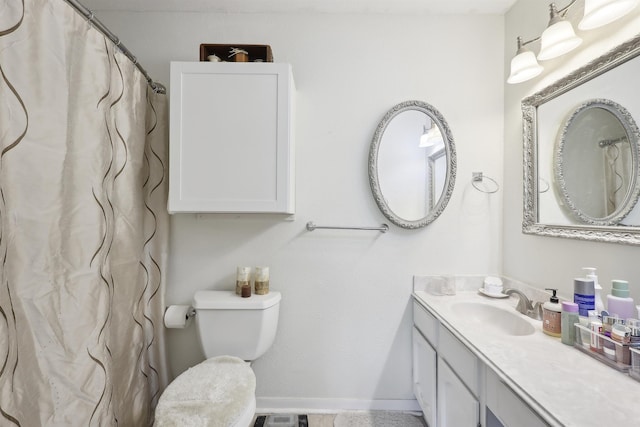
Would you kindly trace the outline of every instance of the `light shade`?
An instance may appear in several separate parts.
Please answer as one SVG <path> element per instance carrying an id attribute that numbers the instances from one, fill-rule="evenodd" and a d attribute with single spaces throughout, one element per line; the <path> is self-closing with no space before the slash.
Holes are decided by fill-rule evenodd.
<path id="1" fill-rule="evenodd" d="M 638 5 L 638 0 L 585 0 L 584 16 L 578 25 L 579 30 L 587 30 L 594 29 L 612 22 L 620 18 L 628 13 Z"/>
<path id="2" fill-rule="evenodd" d="M 543 71 L 543 67 L 538 63 L 534 54 L 529 50 L 522 47 L 520 38 L 518 38 L 518 50 L 516 56 L 511 61 L 511 69 L 510 74 L 507 80 L 507 83 L 512 84 L 520 83 L 531 79 L 539 75 Z"/>
<path id="3" fill-rule="evenodd" d="M 420 148 L 426 148 L 434 146 L 438 144 L 443 144 L 444 142 L 442 135 L 438 126 L 433 123 L 429 129 L 424 126 L 424 133 L 421 135 L 419 145 Z"/>
<path id="4" fill-rule="evenodd" d="M 571 23 L 560 17 L 554 4 L 550 4 L 550 23 L 541 36 L 541 47 L 538 56 L 538 60 L 547 60 L 555 58 L 564 54 L 576 48 L 582 43 L 582 39 L 576 36 L 575 32 Z"/>

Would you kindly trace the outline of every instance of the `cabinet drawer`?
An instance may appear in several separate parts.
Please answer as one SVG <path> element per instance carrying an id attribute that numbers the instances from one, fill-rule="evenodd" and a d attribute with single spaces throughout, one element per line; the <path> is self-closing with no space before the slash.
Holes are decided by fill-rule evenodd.
<path id="1" fill-rule="evenodd" d="M 438 342 L 438 333 L 439 321 L 434 316 L 427 312 L 427 310 L 418 303 L 414 301 L 413 306 L 413 312 L 414 324 L 422 334 L 430 343 L 432 345 L 437 348 Z"/>
<path id="2" fill-rule="evenodd" d="M 487 368 L 486 379 L 486 386 L 487 390 L 486 395 L 486 404 L 493 413 L 505 427 L 545 427 L 549 425 L 538 417 L 532 409 L 515 394 L 515 392 L 500 380 L 493 370 Z"/>
<path id="3" fill-rule="evenodd" d="M 438 354 L 446 361 L 475 396 L 479 396 L 479 361 L 475 355 L 463 344 L 456 338 L 444 327 L 440 325 L 438 350 Z"/>

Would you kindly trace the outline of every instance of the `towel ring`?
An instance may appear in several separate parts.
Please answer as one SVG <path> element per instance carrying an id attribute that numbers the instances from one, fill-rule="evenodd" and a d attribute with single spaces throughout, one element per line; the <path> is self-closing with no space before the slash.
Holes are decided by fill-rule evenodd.
<path id="1" fill-rule="evenodd" d="M 499 189 L 500 188 L 498 183 L 492 178 L 487 176 L 484 176 L 482 172 L 472 172 L 472 183 L 473 187 L 477 189 L 479 191 L 484 193 L 491 194 L 496 193 Z M 488 190 L 478 187 L 476 183 L 481 182 L 485 179 L 487 179 L 491 181 L 495 185 L 495 189 L 493 190 Z"/>
<path id="2" fill-rule="evenodd" d="M 547 181 L 543 178 L 539 178 L 539 183 L 538 187 L 539 189 L 539 193 L 543 193 L 547 192 L 550 188 L 549 182 Z M 544 187 L 540 184 L 545 184 L 545 186 Z"/>

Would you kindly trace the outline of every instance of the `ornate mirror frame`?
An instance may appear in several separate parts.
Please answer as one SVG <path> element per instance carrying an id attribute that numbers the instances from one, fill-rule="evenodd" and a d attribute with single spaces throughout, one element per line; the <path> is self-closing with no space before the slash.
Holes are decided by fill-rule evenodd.
<path id="1" fill-rule="evenodd" d="M 370 185 L 374 199 L 380 210 L 387 219 L 399 227 L 407 229 L 415 229 L 424 227 L 435 220 L 444 210 L 450 199 L 453 191 L 456 175 L 456 152 L 452 133 L 446 121 L 440 112 L 428 103 L 415 100 L 399 103 L 387 112 L 377 127 L 370 146 L 368 161 L 368 172 Z M 394 117 L 403 112 L 411 110 L 423 112 L 438 126 L 443 137 L 446 155 L 447 171 L 443 191 L 435 205 L 429 211 L 426 216 L 417 220 L 408 220 L 399 216 L 389 207 L 381 190 L 378 175 L 378 152 L 385 130 Z"/>
<path id="2" fill-rule="evenodd" d="M 585 224 L 596 226 L 615 226 L 627 216 L 634 208 L 640 195 L 640 186 L 638 182 L 639 165 L 638 142 L 640 135 L 638 128 L 631 114 L 622 106 L 607 99 L 592 99 L 585 102 L 574 111 L 566 122 L 562 130 L 561 137 L 557 144 L 554 157 L 554 172 L 559 187 L 558 191 L 565 205 L 573 215 Z M 579 206 L 575 202 L 571 195 L 565 178 L 566 173 L 563 162 L 565 147 L 568 143 L 569 133 L 576 119 L 587 111 L 595 108 L 605 110 L 619 122 L 625 133 L 621 140 L 626 140 L 629 145 L 629 153 L 632 165 L 628 182 L 628 190 L 619 206 L 610 214 L 601 218 L 592 216 L 587 213 Z M 600 147 L 607 147 L 606 141 L 601 143 Z M 620 140 L 608 140 L 608 142 L 620 142 Z"/>
<path id="3" fill-rule="evenodd" d="M 640 226 L 608 226 L 592 224 L 568 225 L 552 225 L 539 223 L 538 190 L 539 192 L 538 159 L 537 110 L 539 106 L 624 63 L 640 55 L 640 35 L 617 47 L 586 65 L 538 92 L 522 100 L 524 156 L 523 224 L 522 229 L 524 233 L 545 236 L 570 238 L 594 241 L 640 245 Z"/>

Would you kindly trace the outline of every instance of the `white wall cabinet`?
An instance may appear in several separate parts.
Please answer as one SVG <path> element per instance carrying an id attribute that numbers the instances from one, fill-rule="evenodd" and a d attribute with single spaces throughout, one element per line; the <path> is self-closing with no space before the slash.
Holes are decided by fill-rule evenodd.
<path id="1" fill-rule="evenodd" d="M 295 209 L 293 116 L 295 87 L 290 65 L 277 63 L 241 63 L 171 62 L 170 107 L 170 178 L 168 208 L 170 212 L 267 213 L 293 214 Z"/>

